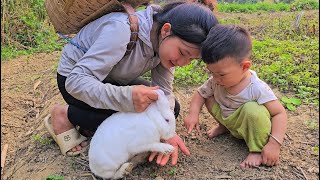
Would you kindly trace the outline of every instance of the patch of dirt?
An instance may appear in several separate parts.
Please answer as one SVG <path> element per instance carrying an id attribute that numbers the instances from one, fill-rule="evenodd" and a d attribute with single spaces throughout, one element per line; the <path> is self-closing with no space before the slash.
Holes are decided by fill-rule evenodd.
<path id="1" fill-rule="evenodd" d="M 26 56 L 1 63 L 1 150 L 7 143 L 9 147 L 1 179 L 6 180 L 45 179 L 50 175 L 58 175 L 63 176 L 67 179 L 95 179 L 92 175 L 88 166 L 87 153 L 76 158 L 64 157 L 57 146 L 51 139 L 43 124 L 43 119 L 49 112 L 50 106 L 56 103 L 64 103 L 56 84 L 56 70 L 59 59 L 60 51 L 48 54 L 42 53 L 31 56 Z M 181 104 L 181 115 L 177 121 L 177 132 L 183 138 L 191 153 L 191 157 L 187 157 L 181 153 L 176 167 L 169 165 L 163 167 L 157 166 L 155 162 L 143 164 L 137 167 L 127 179 L 225 179 L 318 179 L 319 173 L 319 158 L 318 151 L 312 148 L 319 147 L 319 134 L 318 130 L 319 114 L 315 107 L 302 105 L 295 112 L 289 112 L 287 136 L 281 151 L 281 164 L 276 167 L 267 167 L 263 166 L 253 169 L 243 170 L 239 168 L 239 164 L 246 156 L 248 151 L 244 142 L 226 134 L 210 140 L 206 137 L 205 133 L 208 129 L 217 124 L 207 111 L 203 110 L 201 114 L 201 124 L 202 134 L 198 136 L 194 135 L 187 135 L 183 126 L 183 118 L 186 116 L 192 93 L 196 90 L 196 87 L 181 88 L 175 87 L 175 94 Z M 305 122 L 313 120 L 317 123 L 314 127 Z M 277 92 L 278 97 L 282 95 Z"/>

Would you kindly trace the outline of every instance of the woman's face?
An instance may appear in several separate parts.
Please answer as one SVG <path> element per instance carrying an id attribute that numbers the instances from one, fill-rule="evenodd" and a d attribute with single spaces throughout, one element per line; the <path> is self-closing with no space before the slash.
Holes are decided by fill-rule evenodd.
<path id="1" fill-rule="evenodd" d="M 172 28 L 170 28 L 164 31 L 161 32 L 161 37 L 162 39 L 159 46 L 159 55 L 161 62 L 164 67 L 169 69 L 170 68 L 177 66 L 184 66 L 190 64 L 190 62 L 194 59 L 199 59 L 200 57 L 200 48 L 196 45 L 185 41 L 176 36 L 170 36 L 170 29 Z"/>

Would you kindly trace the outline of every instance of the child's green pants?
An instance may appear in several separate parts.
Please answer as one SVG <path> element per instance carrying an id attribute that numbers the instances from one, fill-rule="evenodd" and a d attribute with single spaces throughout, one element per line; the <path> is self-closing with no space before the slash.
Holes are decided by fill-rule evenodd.
<path id="1" fill-rule="evenodd" d="M 218 121 L 228 129 L 233 136 L 240 139 L 244 139 L 248 147 L 250 152 L 261 152 L 263 148 L 268 141 L 268 138 L 271 131 L 271 127 L 270 114 L 264 105 L 260 105 L 256 102 L 247 102 L 226 118 L 223 117 L 221 113 L 220 107 L 216 102 L 212 108 L 212 112 L 216 120 Z"/>

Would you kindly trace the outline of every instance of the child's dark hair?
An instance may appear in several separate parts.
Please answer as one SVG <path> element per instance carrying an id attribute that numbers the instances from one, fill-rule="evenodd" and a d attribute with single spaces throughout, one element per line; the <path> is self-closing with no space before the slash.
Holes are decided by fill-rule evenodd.
<path id="1" fill-rule="evenodd" d="M 162 10 L 158 13 L 154 15 L 154 21 L 158 23 L 157 33 L 160 34 L 162 26 L 166 23 L 171 23 L 171 34 L 180 38 L 190 43 L 195 44 L 200 46 L 203 41 L 205 40 L 207 35 L 212 27 L 219 23 L 218 21 L 210 9 L 205 6 L 197 3 L 173 2 L 175 3 L 170 3 L 164 6 Z"/>
<path id="2" fill-rule="evenodd" d="M 231 25 L 217 25 L 211 29 L 206 39 L 203 43 L 201 52 L 202 58 L 205 63 L 210 64 L 215 63 L 224 58 L 227 57 L 235 58 L 239 63 L 244 59 L 250 57 L 252 52 L 252 43 L 249 32 L 244 28 L 239 26 Z"/>

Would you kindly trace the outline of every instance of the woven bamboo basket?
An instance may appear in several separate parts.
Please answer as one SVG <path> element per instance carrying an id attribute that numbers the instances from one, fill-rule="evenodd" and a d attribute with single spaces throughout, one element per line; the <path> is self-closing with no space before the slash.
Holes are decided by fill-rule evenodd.
<path id="1" fill-rule="evenodd" d="M 64 34 L 74 34 L 78 32 L 81 28 L 90 22 L 108 13 L 118 11 L 122 11 L 124 10 L 121 3 L 126 3 L 130 4 L 134 8 L 145 3 L 149 2 L 149 0 L 45 0 L 45 7 L 51 22 L 55 28 L 56 32 L 60 32 Z"/>

